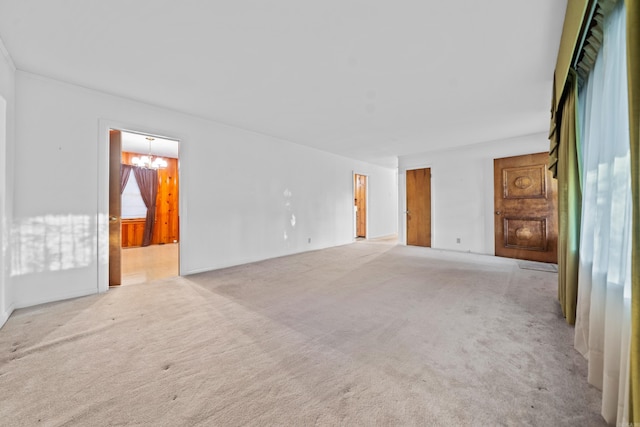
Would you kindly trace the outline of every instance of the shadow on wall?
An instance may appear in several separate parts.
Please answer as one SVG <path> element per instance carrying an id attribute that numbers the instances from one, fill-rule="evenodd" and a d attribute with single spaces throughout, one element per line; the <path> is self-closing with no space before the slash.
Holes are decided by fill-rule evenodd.
<path id="1" fill-rule="evenodd" d="M 12 227 L 10 240 L 12 249 L 11 266 L 10 275 L 15 276 L 51 271 L 55 271 L 86 267 L 95 262 L 97 254 L 97 225 L 95 216 L 67 214 L 69 215 L 48 215 L 15 220 Z"/>

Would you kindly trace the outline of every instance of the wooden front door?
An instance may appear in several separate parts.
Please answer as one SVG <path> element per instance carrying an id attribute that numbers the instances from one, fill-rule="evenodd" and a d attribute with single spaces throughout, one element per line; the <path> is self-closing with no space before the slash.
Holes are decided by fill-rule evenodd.
<path id="1" fill-rule="evenodd" d="M 547 168 L 548 152 L 504 158 L 494 160 L 495 253 L 498 256 L 552 263 L 557 263 L 557 244 L 558 236 L 557 213 L 557 182 Z"/>
<path id="2" fill-rule="evenodd" d="M 366 205 L 367 181 L 366 176 L 356 174 L 354 177 L 355 196 L 354 201 L 356 213 L 356 237 L 366 237 Z"/>
<path id="3" fill-rule="evenodd" d="M 114 130 L 110 130 L 109 141 L 110 146 L 109 165 L 109 286 L 117 286 L 121 285 L 121 203 L 120 180 L 121 158 L 121 135 L 120 131 Z"/>
<path id="4" fill-rule="evenodd" d="M 407 244 L 419 246 L 431 247 L 431 184 L 430 186 L 431 173 L 430 168 L 406 170 L 406 185 L 407 209 L 406 213 L 407 235 Z"/>

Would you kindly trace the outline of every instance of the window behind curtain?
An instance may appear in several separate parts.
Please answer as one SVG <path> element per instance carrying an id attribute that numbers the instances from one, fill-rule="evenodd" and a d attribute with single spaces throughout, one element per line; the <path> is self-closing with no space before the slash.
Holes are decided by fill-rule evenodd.
<path id="1" fill-rule="evenodd" d="M 135 174 L 131 173 L 128 181 L 122 194 L 121 209 L 121 219 L 133 219 L 146 218 L 147 209 L 141 196 L 138 184 L 135 178 Z"/>
<path id="2" fill-rule="evenodd" d="M 582 190 L 583 188 L 578 297 L 575 344 L 577 349 L 588 358 L 588 378 L 590 383 L 602 390 L 602 415 L 608 423 L 625 424 L 629 399 L 627 386 L 630 326 L 631 230 L 631 210 L 632 206 L 627 86 L 625 12 L 624 5 L 622 1 L 605 20 L 603 43 L 585 84 L 579 92 L 579 116 L 582 150 Z"/>

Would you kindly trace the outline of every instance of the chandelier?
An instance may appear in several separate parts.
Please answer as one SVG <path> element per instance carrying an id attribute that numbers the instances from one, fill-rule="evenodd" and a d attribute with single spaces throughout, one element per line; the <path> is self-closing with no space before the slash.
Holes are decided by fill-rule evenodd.
<path id="1" fill-rule="evenodd" d="M 149 142 L 149 146 L 148 155 L 137 156 L 132 158 L 132 162 L 134 166 L 152 169 L 166 168 L 168 165 L 167 161 L 161 157 L 154 157 L 151 153 L 151 142 L 156 138 L 149 137 L 145 137 Z"/>

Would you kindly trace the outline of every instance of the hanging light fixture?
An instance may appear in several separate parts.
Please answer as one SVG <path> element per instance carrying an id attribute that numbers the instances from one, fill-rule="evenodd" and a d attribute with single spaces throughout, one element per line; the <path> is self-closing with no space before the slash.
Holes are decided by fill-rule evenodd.
<path id="1" fill-rule="evenodd" d="M 148 140 L 149 147 L 148 154 L 138 157 L 137 156 L 132 158 L 132 162 L 134 166 L 142 167 L 152 169 L 166 168 L 168 164 L 166 160 L 161 157 L 154 157 L 151 153 L 151 143 L 155 138 L 151 137 L 147 137 L 144 139 Z"/>

